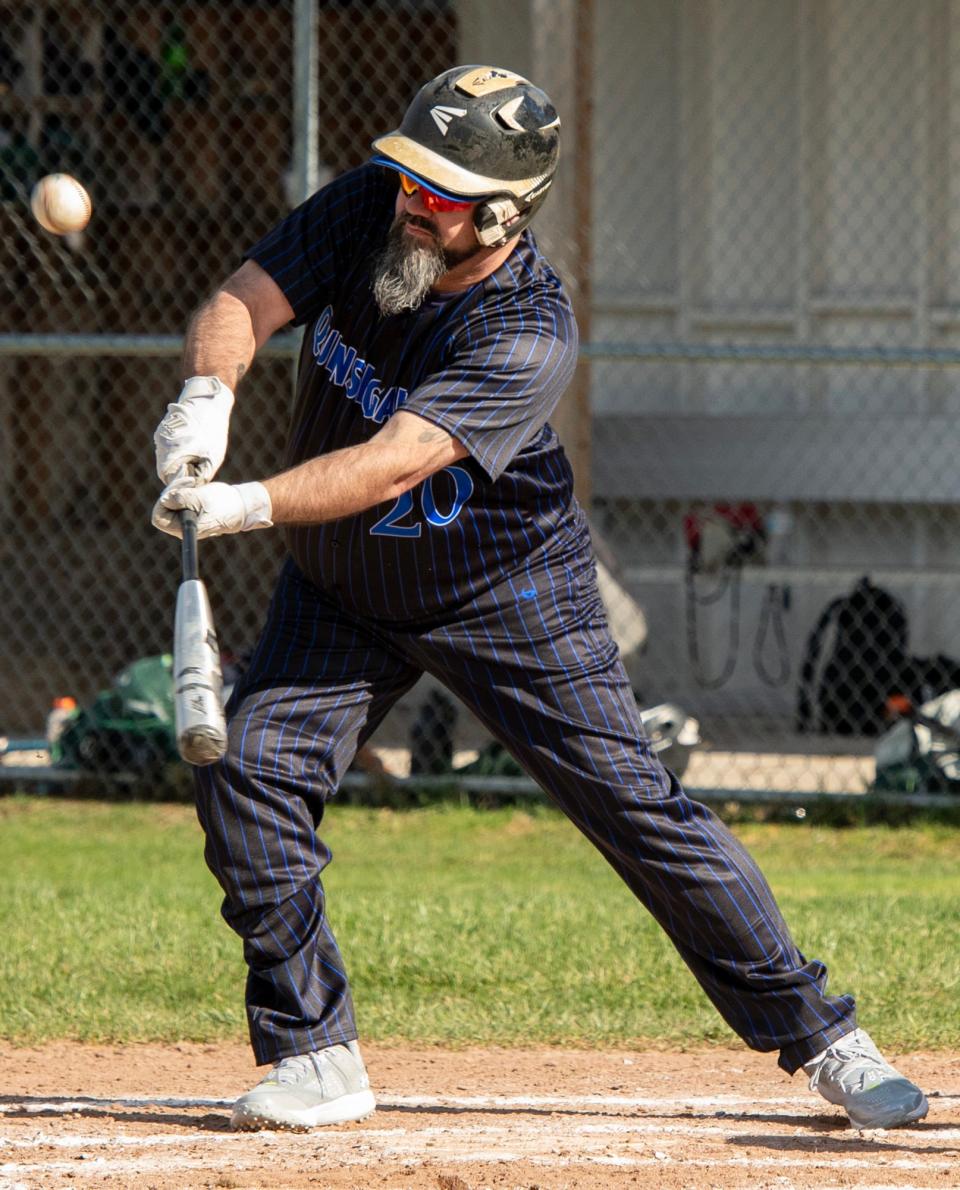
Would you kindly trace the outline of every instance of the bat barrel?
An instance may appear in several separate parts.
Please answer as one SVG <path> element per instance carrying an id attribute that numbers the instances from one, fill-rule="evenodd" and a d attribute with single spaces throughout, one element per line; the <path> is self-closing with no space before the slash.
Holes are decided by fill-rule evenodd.
<path id="1" fill-rule="evenodd" d="M 195 766 L 204 766 L 214 763 L 223 757 L 226 747 L 226 733 L 210 725 L 197 725 L 184 730 L 178 737 L 178 752 L 186 762 Z"/>
<path id="2" fill-rule="evenodd" d="M 193 510 L 181 510 L 182 548 L 182 578 L 177 597 L 174 638 L 174 690 L 175 726 L 178 750 L 182 758 L 190 764 L 205 765 L 213 763 L 223 756 L 227 747 L 227 734 L 222 699 L 222 677 L 219 648 L 206 589 L 199 576 L 197 517 Z"/>
<path id="3" fill-rule="evenodd" d="M 178 591 L 175 619 L 173 664 L 175 726 L 178 750 L 183 759 L 194 765 L 210 764 L 222 757 L 228 744 L 222 698 L 222 678 L 219 649 L 208 598 L 202 581 L 195 579 L 182 581 Z"/>

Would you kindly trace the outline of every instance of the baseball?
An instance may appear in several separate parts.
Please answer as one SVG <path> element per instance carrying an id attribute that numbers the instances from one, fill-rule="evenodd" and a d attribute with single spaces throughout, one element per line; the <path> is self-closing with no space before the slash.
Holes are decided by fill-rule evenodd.
<path id="1" fill-rule="evenodd" d="M 60 235 L 81 231 L 88 224 L 92 211 L 91 199 L 83 185 L 69 174 L 57 173 L 44 176 L 35 186 L 31 195 L 31 207 L 35 218 L 47 231 Z"/>

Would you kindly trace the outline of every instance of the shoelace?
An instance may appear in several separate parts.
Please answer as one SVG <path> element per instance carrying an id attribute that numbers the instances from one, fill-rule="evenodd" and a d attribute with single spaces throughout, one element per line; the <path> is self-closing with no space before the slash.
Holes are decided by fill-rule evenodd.
<path id="1" fill-rule="evenodd" d="M 279 1084 L 291 1084 L 301 1082 L 304 1076 L 316 1072 L 314 1064 L 310 1054 L 304 1054 L 285 1058 L 275 1066 L 273 1072 L 274 1080 Z"/>
<path id="2" fill-rule="evenodd" d="M 873 1069 L 885 1076 L 890 1068 L 880 1056 L 872 1051 L 868 1044 L 857 1038 L 849 1040 L 843 1039 L 827 1049 L 810 1078 L 810 1089 L 815 1090 L 828 1063 L 837 1062 L 848 1064 L 849 1068 L 843 1071 L 843 1077 L 839 1080 L 844 1087 L 856 1086 L 857 1076 L 869 1069 Z"/>

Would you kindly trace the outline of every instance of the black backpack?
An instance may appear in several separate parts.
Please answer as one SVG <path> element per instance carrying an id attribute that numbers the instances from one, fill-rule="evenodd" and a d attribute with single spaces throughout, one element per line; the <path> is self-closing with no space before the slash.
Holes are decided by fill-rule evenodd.
<path id="1" fill-rule="evenodd" d="M 808 639 L 798 687 L 797 724 L 798 731 L 854 735 L 875 735 L 884 729 L 886 702 L 893 695 L 911 696 L 914 683 L 908 652 L 909 625 L 905 608 L 897 598 L 863 577 L 850 594 L 833 600 L 824 610 Z M 820 665 L 826 633 L 834 628 L 832 649 L 824 665 Z"/>

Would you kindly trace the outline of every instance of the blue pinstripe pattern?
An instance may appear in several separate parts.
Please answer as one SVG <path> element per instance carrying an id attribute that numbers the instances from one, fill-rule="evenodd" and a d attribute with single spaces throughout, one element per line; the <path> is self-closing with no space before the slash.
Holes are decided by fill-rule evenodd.
<path id="1" fill-rule="evenodd" d="M 205 859 L 224 889 L 223 918 L 243 939 L 248 971 L 246 999 L 251 1040 L 258 1063 L 354 1039 L 357 1035 L 351 997 L 342 959 L 326 918 L 321 873 L 332 856 L 316 835 L 327 797 L 336 789 L 358 746 L 420 674 L 412 665 L 392 657 L 356 627 L 342 623 L 332 641 L 315 607 L 316 594 L 290 568 L 278 586 L 258 648 L 231 699 L 228 755 L 220 765 L 197 770 L 197 812 L 206 835 Z"/>
<path id="2" fill-rule="evenodd" d="M 440 679 L 469 706 L 594 845 L 660 924 L 729 1026 L 753 1049 L 780 1051 L 780 1064 L 790 1072 L 856 1025 L 852 998 L 826 995 L 826 967 L 799 952 L 761 873 L 742 846 L 707 808 L 690 800 L 645 744 L 630 686 L 608 632 L 592 566 L 583 551 L 575 516 L 550 550 L 536 550 L 521 569 L 477 598 L 457 619 L 417 630 L 373 628 L 349 616 L 287 564 L 261 643 L 231 705 L 231 750 L 224 764 L 198 773 L 198 806 L 208 837 L 207 860 L 225 890 L 224 917 L 243 938 L 250 971 L 247 994 L 251 1039 L 260 1062 L 357 1036 L 352 1004 L 339 950 L 326 920 L 320 874 L 331 856 L 314 835 L 325 805 L 359 745 L 368 738 L 394 701 L 426 670 Z"/>
<path id="3" fill-rule="evenodd" d="M 326 808 L 358 748 L 423 672 L 434 674 L 462 699 L 594 845 L 663 928 L 724 1019 L 750 1047 L 778 1053 L 789 1073 L 856 1025 L 852 998 L 827 995 L 825 967 L 798 951 L 766 882 L 748 854 L 710 811 L 689 798 L 644 741 L 635 701 L 605 620 L 585 520 L 572 495 L 572 473 L 548 419 L 574 368 L 578 340 L 569 301 L 529 232 L 498 271 L 452 299 L 427 301 L 418 311 L 384 320 L 374 305 L 366 269 L 391 220 L 397 180 L 369 166 L 346 175 L 308 201 L 250 251 L 287 294 L 299 323 L 307 322 L 287 462 L 369 440 L 396 403 L 445 428 L 467 446 L 462 476 L 434 476 L 399 502 L 330 524 L 296 527 L 287 534 L 290 552 L 251 664 L 230 700 L 229 751 L 221 764 L 197 771 L 197 808 L 206 836 L 205 859 L 224 889 L 223 917 L 244 941 L 250 1035 L 258 1062 L 267 1062 L 357 1037 L 349 980 L 326 913 L 322 874 L 332 855 L 316 834 Z"/>
<path id="4" fill-rule="evenodd" d="M 285 459 L 289 466 L 333 449 L 366 441 L 379 427 L 345 391 L 313 352 L 320 331 L 335 335 L 369 365 L 384 392 L 394 386 L 407 393 L 403 407 L 448 430 L 466 446 L 474 493 L 457 517 L 442 529 L 409 540 L 370 532 L 390 509 L 383 504 L 345 522 L 290 528 L 286 534 L 289 551 L 314 584 L 334 594 L 348 611 L 395 623 L 423 622 L 456 602 L 465 602 L 492 584 L 531 547 L 548 539 L 570 499 L 571 474 L 548 418 L 570 380 L 576 362 L 577 334 L 571 307 L 558 278 L 528 232 L 502 268 L 460 295 L 426 302 L 419 311 L 384 319 L 376 308 L 367 274 L 370 258 L 390 227 L 397 184 L 394 176 L 369 165 L 342 177 L 299 208 L 247 254 L 271 274 L 291 302 L 298 322 L 309 323 L 301 355 L 297 401 Z M 401 524 L 411 527 L 420 516 L 417 505 Z"/>

